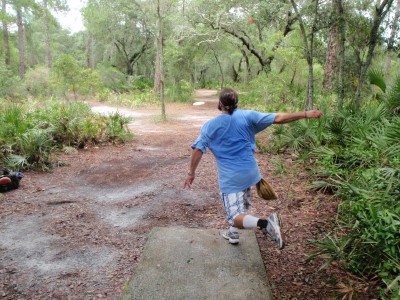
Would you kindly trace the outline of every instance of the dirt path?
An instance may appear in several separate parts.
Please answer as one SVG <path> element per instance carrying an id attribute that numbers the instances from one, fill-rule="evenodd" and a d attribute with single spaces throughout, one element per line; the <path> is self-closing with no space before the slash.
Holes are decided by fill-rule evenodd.
<path id="1" fill-rule="evenodd" d="M 0 296 L 4 299 L 116 299 L 140 260 L 147 233 L 155 226 L 183 225 L 193 227 L 226 228 L 224 214 L 219 201 L 216 170 L 214 158 L 209 154 L 205 155 L 199 167 L 194 187 L 189 191 L 182 188 L 190 157 L 190 145 L 197 136 L 201 126 L 206 120 L 218 114 L 215 91 L 198 91 L 195 99 L 206 103 L 202 106 L 167 104 L 168 123 L 157 122 L 160 108 L 150 108 L 119 111 L 134 116 L 134 121 L 129 125 L 135 134 L 134 141 L 125 145 L 85 149 L 74 154 L 60 155 L 58 160 L 68 165 L 56 169 L 50 174 L 27 172 L 20 189 L 4 194 L 0 201 Z M 255 214 L 266 216 L 276 209 L 282 214 L 288 241 L 285 251 L 276 250 L 273 243 L 257 232 L 257 237 L 264 262 L 273 288 L 273 292 L 277 299 L 326 299 L 332 296 L 332 287 L 343 275 L 334 270 L 317 273 L 318 262 L 305 263 L 308 240 L 318 235 L 318 229 L 326 227 L 326 220 L 335 213 L 336 203 L 319 195 L 306 193 L 303 186 L 307 181 L 307 175 L 303 170 L 295 169 L 289 157 L 285 157 L 279 174 L 268 177 L 280 196 L 279 200 L 270 202 L 261 201 L 254 193 Z M 274 163 L 279 157 L 257 154 L 261 169 L 264 174 L 271 174 L 277 169 Z M 98 104 L 94 109 L 103 112 L 110 109 Z"/>

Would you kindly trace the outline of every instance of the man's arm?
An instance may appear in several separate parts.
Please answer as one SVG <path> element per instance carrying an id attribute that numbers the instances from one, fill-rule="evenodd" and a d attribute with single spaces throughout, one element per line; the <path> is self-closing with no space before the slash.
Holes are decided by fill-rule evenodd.
<path id="1" fill-rule="evenodd" d="M 185 180 L 184 187 L 188 187 L 190 188 L 194 180 L 195 176 L 195 172 L 200 161 L 202 157 L 203 153 L 200 149 L 195 148 L 192 152 L 190 166 L 187 176 Z"/>
<path id="2" fill-rule="evenodd" d="M 323 113 L 321 111 L 317 110 L 312 110 L 308 111 L 291 113 L 276 113 L 274 121 L 274 124 L 281 124 L 288 123 L 302 119 L 307 118 L 317 118 L 321 117 Z"/>

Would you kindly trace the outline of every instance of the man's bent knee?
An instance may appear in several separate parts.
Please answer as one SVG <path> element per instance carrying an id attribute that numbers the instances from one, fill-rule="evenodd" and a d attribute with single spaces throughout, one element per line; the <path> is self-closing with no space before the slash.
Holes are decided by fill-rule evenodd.
<path id="1" fill-rule="evenodd" d="M 246 215 L 244 214 L 238 214 L 238 215 L 234 217 L 234 223 L 235 227 L 242 229 L 244 228 L 243 225 L 243 220 Z"/>

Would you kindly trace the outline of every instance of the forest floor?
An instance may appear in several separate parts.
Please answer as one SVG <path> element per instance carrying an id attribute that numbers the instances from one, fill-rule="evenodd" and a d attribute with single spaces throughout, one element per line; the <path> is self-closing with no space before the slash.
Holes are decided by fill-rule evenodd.
<path id="1" fill-rule="evenodd" d="M 192 189 L 183 189 L 191 152 L 190 145 L 196 138 L 203 123 L 218 114 L 216 91 L 199 90 L 196 94 L 196 100 L 205 102 L 201 105 L 167 103 L 167 122 L 159 121 L 160 107 L 145 107 L 132 110 L 120 108 L 120 112 L 132 116 L 133 120 L 129 126 L 135 135 L 133 141 L 125 144 L 89 147 L 71 154 L 58 154 L 56 158 L 60 165 L 51 173 L 27 171 L 19 189 L 0 195 L 0 299 L 117 299 L 139 262 L 148 234 L 153 227 L 178 226 L 225 229 L 227 225 L 219 198 L 215 160 L 210 152 L 204 155 L 197 171 L 197 175 Z M 256 230 L 256 235 L 274 298 L 279 299 L 331 299 L 344 294 L 338 294 L 337 288 L 342 282 L 349 292 L 360 289 L 362 299 L 368 299 L 368 286 L 364 286 L 334 265 L 319 271 L 322 260 L 306 261 L 309 252 L 313 250 L 309 241 L 319 237 L 331 227 L 337 210 L 338 202 L 334 197 L 306 190 L 309 175 L 302 167 L 294 163 L 290 154 L 275 155 L 256 153 L 261 171 L 270 182 L 280 196 L 278 200 L 266 201 L 259 198 L 252 189 L 253 213 L 260 216 L 267 216 L 274 211 L 280 213 L 287 242 L 284 250 L 279 251 L 271 240 Z M 96 111 L 104 112 L 112 110 L 103 103 L 91 103 Z"/>

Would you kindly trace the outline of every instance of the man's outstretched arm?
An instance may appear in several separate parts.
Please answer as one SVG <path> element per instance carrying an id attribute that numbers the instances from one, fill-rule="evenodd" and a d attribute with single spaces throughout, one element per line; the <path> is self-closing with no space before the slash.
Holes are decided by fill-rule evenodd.
<path id="1" fill-rule="evenodd" d="M 202 157 L 203 153 L 200 149 L 195 148 L 192 152 L 190 166 L 187 176 L 185 180 L 184 187 L 188 187 L 190 188 L 194 180 L 195 176 L 195 172 L 200 161 Z"/>
<path id="2" fill-rule="evenodd" d="M 309 110 L 309 111 L 290 113 L 276 113 L 275 119 L 274 120 L 274 124 L 281 124 L 288 123 L 302 119 L 307 118 L 318 118 L 322 116 L 323 114 L 321 111 L 317 110 Z"/>

